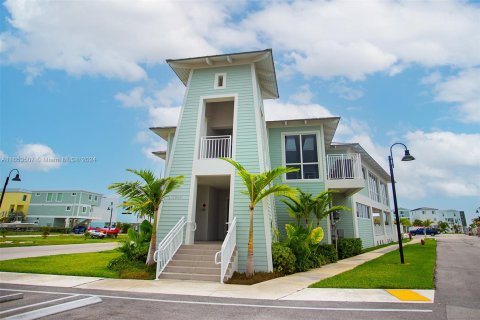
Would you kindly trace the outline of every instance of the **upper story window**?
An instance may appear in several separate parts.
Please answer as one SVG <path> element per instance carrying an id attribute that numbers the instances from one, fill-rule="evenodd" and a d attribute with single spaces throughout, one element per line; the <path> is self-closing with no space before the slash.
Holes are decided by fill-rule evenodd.
<path id="1" fill-rule="evenodd" d="M 215 76 L 214 89 L 222 89 L 226 88 L 226 73 L 216 73 Z"/>
<path id="2" fill-rule="evenodd" d="M 97 201 L 98 200 L 98 196 L 94 196 L 94 201 Z"/>
<path id="3" fill-rule="evenodd" d="M 379 200 L 378 182 L 378 178 L 370 172 L 368 173 L 369 179 L 369 186 L 370 198 L 378 202 Z"/>
<path id="4" fill-rule="evenodd" d="M 46 200 L 47 202 L 51 202 L 53 199 L 53 193 L 47 193 L 47 197 Z"/>
<path id="5" fill-rule="evenodd" d="M 40 196 L 41 194 L 40 193 L 36 193 L 35 196 Z"/>
<path id="6" fill-rule="evenodd" d="M 365 167 L 362 167 L 362 175 L 364 180 L 367 180 L 367 172 Z"/>
<path id="7" fill-rule="evenodd" d="M 88 197 L 88 200 L 91 201 L 92 200 L 92 196 L 91 193 Z"/>
<path id="8" fill-rule="evenodd" d="M 72 192 L 72 196 L 76 196 L 78 194 L 76 192 Z"/>
<path id="9" fill-rule="evenodd" d="M 66 206 L 66 211 L 71 211 L 71 206 Z"/>
<path id="10" fill-rule="evenodd" d="M 63 193 L 57 193 L 56 200 L 57 202 L 61 202 L 63 198 Z"/>
<path id="11" fill-rule="evenodd" d="M 23 195 L 22 200 L 22 201 L 26 201 L 27 199 L 27 195 Z"/>
<path id="12" fill-rule="evenodd" d="M 299 169 L 299 171 L 286 174 L 286 180 L 318 179 L 319 179 L 319 168 L 317 144 L 317 139 L 315 134 L 298 134 L 294 135 L 286 135 L 284 144 L 285 148 L 285 166 Z"/>

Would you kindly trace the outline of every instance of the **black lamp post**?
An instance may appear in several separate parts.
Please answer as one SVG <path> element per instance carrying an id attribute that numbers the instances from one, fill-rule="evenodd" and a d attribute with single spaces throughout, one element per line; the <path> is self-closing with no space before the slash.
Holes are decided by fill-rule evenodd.
<path id="1" fill-rule="evenodd" d="M 110 210 L 110 218 L 108 231 L 109 230 L 111 229 L 111 225 L 113 212 L 113 202 L 111 202 L 110 207 L 107 208 L 107 210 Z"/>
<path id="2" fill-rule="evenodd" d="M 394 204 L 395 216 L 397 228 L 397 232 L 398 238 L 399 248 L 401 264 L 404 264 L 404 256 L 403 251 L 402 236 L 400 228 L 400 224 L 398 208 L 397 201 L 394 176 L 393 169 L 394 166 L 392 150 L 393 146 L 398 145 L 402 145 L 405 149 L 405 153 L 403 157 L 402 156 L 402 161 L 411 161 L 416 159 L 412 156 L 411 156 L 407 147 L 402 143 L 394 143 L 390 148 L 390 156 L 388 157 L 389 161 L 390 172 L 392 188 Z"/>
<path id="3" fill-rule="evenodd" d="M 21 181 L 18 169 L 12 169 L 9 173 L 9 174 L 6 179 L 1 196 L 0 201 L 0 208 L 3 202 L 4 197 L 6 190 L 10 177 L 11 173 L 14 171 L 18 172 L 17 173 L 13 179 L 11 180 L 16 181 Z"/>

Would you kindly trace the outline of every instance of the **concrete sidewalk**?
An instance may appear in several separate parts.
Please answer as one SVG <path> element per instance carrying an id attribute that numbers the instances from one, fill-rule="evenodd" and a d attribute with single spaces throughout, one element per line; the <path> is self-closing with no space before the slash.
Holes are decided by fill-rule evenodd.
<path id="1" fill-rule="evenodd" d="M 17 259 L 22 258 L 44 256 L 64 254 L 82 253 L 112 250 L 119 246 L 119 242 L 108 242 L 104 243 L 77 244 L 61 245 L 35 246 L 0 248 L 0 261 L 5 260 Z"/>
<path id="2" fill-rule="evenodd" d="M 434 295 L 434 290 L 407 290 L 398 294 L 381 289 L 309 289 L 309 285 L 315 282 L 352 269 L 365 262 L 376 258 L 386 253 L 397 249 L 398 245 L 393 245 L 327 265 L 320 268 L 279 278 L 249 286 L 241 285 L 229 285 L 212 282 L 197 281 L 161 280 L 156 281 L 146 280 L 112 279 L 99 278 L 13 273 L 0 272 L 0 283 L 32 285 L 39 284 L 46 286 L 71 287 L 88 289 L 167 294 L 172 295 L 187 295 L 238 298 L 249 298 L 275 300 L 343 301 L 368 302 L 421 302 L 433 303 Z M 421 240 L 418 238 L 408 243 L 416 243 Z M 407 300 L 403 299 L 403 293 L 407 293 Z"/>

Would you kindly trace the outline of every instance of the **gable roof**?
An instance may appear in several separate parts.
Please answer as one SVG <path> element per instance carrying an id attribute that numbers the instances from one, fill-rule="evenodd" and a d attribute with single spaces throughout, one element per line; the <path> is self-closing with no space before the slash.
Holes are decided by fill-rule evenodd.
<path id="1" fill-rule="evenodd" d="M 187 85 L 189 76 L 191 70 L 196 69 L 217 67 L 221 67 L 254 63 L 259 85 L 264 99 L 273 99 L 279 97 L 278 89 L 274 64 L 272 53 L 272 49 L 266 49 L 266 50 L 235 53 L 215 55 L 197 57 L 180 59 L 167 59 L 166 61 L 184 85 Z"/>

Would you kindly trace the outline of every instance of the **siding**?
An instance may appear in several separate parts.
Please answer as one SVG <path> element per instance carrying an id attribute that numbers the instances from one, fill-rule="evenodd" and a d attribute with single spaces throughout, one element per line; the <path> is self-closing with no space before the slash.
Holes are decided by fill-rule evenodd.
<path id="1" fill-rule="evenodd" d="M 355 236 L 353 215 L 355 214 L 352 208 L 352 201 L 350 197 L 346 198 L 340 194 L 334 194 L 334 198 L 333 203 L 335 205 L 342 205 L 348 207 L 352 209 L 351 211 L 340 211 L 340 219 L 337 224 L 337 229 L 343 230 L 343 238 L 354 238 Z"/>
<path id="2" fill-rule="evenodd" d="M 362 240 L 362 244 L 363 248 L 367 248 L 375 246 L 374 245 L 374 237 L 372 223 L 371 219 L 359 218 L 357 218 L 358 228 L 359 232 L 359 236 Z"/>

